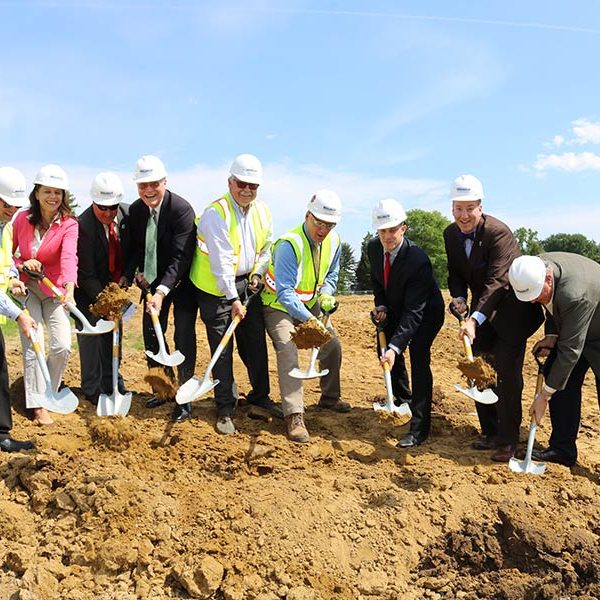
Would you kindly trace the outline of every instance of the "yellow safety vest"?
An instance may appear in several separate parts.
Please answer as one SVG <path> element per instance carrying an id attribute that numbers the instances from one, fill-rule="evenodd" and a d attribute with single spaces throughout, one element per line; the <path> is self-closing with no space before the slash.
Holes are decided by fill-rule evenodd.
<path id="1" fill-rule="evenodd" d="M 8 288 L 8 271 L 13 261 L 12 246 L 12 222 L 7 222 L 2 231 L 0 247 L 0 290 L 6 292 Z M 6 317 L 0 314 L 0 324 L 6 323 Z"/>
<path id="2" fill-rule="evenodd" d="M 215 296 L 224 296 L 224 291 L 220 289 L 210 266 L 209 252 L 204 237 L 197 228 L 197 243 L 190 270 L 190 278 L 196 287 Z M 215 209 L 225 222 L 229 230 L 229 239 L 234 252 L 233 273 L 237 272 L 237 267 L 241 250 L 241 241 L 238 223 L 233 205 L 234 201 L 229 192 L 222 197 L 208 205 L 205 210 Z M 272 226 L 271 212 L 267 205 L 260 200 L 255 199 L 250 206 L 253 230 L 255 239 L 255 252 L 254 263 L 250 276 L 254 274 L 260 254 L 270 234 Z M 196 218 L 196 225 L 198 225 L 199 218 Z"/>
<path id="3" fill-rule="evenodd" d="M 303 223 L 280 237 L 276 243 L 272 256 L 274 256 L 276 247 L 283 241 L 288 241 L 292 245 L 297 259 L 298 271 L 295 286 L 295 291 L 301 301 L 310 309 L 316 302 L 319 289 L 321 288 L 328 273 L 341 242 L 337 232 L 331 231 L 321 244 L 319 271 L 316 275 L 310 243 L 304 231 Z M 272 257 L 264 279 L 264 287 L 261 293 L 263 304 L 272 308 L 286 312 L 285 308 L 277 299 L 274 262 Z"/>

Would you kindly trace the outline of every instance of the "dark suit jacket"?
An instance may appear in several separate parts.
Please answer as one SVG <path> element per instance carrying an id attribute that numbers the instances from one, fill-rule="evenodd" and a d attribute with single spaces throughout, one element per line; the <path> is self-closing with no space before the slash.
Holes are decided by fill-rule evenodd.
<path id="1" fill-rule="evenodd" d="M 93 303 L 98 295 L 111 280 L 108 261 L 108 240 L 103 226 L 94 216 L 92 205 L 78 217 L 79 232 L 78 243 L 78 286 L 75 290 L 74 296 L 77 304 L 80 308 L 87 311 L 88 306 Z M 128 209 L 129 205 L 120 203 L 117 215 L 118 232 L 124 261 L 129 249 Z"/>
<path id="2" fill-rule="evenodd" d="M 161 205 L 158 224 L 157 241 L 157 277 L 154 282 L 150 282 L 152 291 L 161 284 L 173 290 L 183 278 L 188 276 L 195 244 L 195 217 L 193 208 L 185 199 L 167 190 Z M 131 206 L 129 210 L 131 251 L 123 273 L 129 281 L 133 280 L 136 270 L 144 272 L 144 262 L 146 227 L 150 213 L 149 209 L 139 197 Z"/>
<path id="3" fill-rule="evenodd" d="M 396 258 L 392 264 L 387 288 L 384 287 L 383 268 L 384 249 L 378 237 L 368 242 L 367 251 L 370 263 L 375 306 L 385 305 L 388 309 L 386 324 L 386 329 L 391 337 L 388 341 L 403 352 L 423 322 L 431 318 L 438 322 L 440 311 L 443 315 L 443 300 L 437 283 L 434 277 L 431 263 L 426 253 L 411 241 L 405 238 Z"/>
<path id="4" fill-rule="evenodd" d="M 478 311 L 485 315 L 500 338 L 511 343 L 517 343 L 533 334 L 543 322 L 543 315 L 538 306 L 519 302 L 510 286 L 508 279 L 508 271 L 513 260 L 521 254 L 516 238 L 505 224 L 492 216 L 484 214 L 478 226 L 470 257 L 465 256 L 464 241 L 460 238 L 458 226 L 454 222 L 444 230 L 444 238 L 448 263 L 448 285 L 451 296 L 468 299 L 468 290 L 471 292 L 470 312 Z"/>

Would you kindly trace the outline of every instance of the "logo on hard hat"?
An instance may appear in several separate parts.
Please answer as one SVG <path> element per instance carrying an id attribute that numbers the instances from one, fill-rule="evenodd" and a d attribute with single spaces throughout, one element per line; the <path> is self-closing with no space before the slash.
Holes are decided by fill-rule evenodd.
<path id="1" fill-rule="evenodd" d="M 139 171 L 141 173 L 150 173 L 154 170 L 151 168 L 145 168 L 147 169 L 140 168 Z"/>
<path id="2" fill-rule="evenodd" d="M 457 185 L 456 190 L 459 192 L 467 192 L 471 191 L 471 188 L 469 187 L 458 187 Z"/>

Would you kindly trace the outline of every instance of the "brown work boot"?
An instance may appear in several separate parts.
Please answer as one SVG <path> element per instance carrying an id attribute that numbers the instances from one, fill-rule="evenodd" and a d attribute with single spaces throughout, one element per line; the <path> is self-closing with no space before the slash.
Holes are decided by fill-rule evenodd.
<path id="1" fill-rule="evenodd" d="M 329 410 L 342 413 L 349 412 L 352 408 L 350 404 L 341 400 L 340 399 L 322 395 L 317 405 L 318 408 L 323 409 Z"/>
<path id="2" fill-rule="evenodd" d="M 309 434 L 304 423 L 303 413 L 295 413 L 285 417 L 288 440 L 298 443 L 305 443 L 309 441 Z"/>

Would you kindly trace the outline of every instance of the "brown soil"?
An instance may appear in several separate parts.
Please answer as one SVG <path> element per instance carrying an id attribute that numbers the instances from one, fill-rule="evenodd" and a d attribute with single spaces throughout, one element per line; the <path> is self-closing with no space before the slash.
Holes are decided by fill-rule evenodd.
<path id="1" fill-rule="evenodd" d="M 160 367 L 149 368 L 147 373 L 144 377 L 144 381 L 149 384 L 154 394 L 158 397 L 164 399 L 174 397 L 177 391 L 176 385 L 172 378 Z"/>
<path id="2" fill-rule="evenodd" d="M 496 374 L 494 368 L 483 358 L 479 356 L 474 358 L 473 363 L 463 358 L 456 365 L 467 381 L 470 387 L 472 381 L 480 391 L 496 384 Z"/>
<path id="3" fill-rule="evenodd" d="M 286 440 L 282 421 L 249 418 L 251 407 L 241 404 L 234 417 L 237 433 L 226 438 L 214 432 L 215 412 L 211 398 L 194 403 L 194 419 L 174 426 L 170 421 L 171 403 L 150 411 L 144 404 L 150 393 L 144 354 L 139 348 L 141 310 L 126 324 L 122 371 L 135 397 L 128 417 L 96 419 L 94 408 L 83 399 L 75 414 L 56 417 L 57 427 L 38 428 L 24 416 L 20 352 L 16 336 L 7 341 L 14 402 L 14 437 L 35 439 L 36 451 L 0 455 L 0 533 L 0 598 L 15 600 L 114 600 L 196 598 L 237 600 L 394 599 L 591 599 L 600 597 L 599 415 L 594 382 L 588 379 L 584 388 L 583 422 L 579 436 L 580 462 L 573 470 L 549 463 L 543 476 L 517 474 L 469 447 L 478 430 L 473 403 L 452 387 L 462 379 L 456 364 L 462 350 L 453 317 L 448 318 L 432 350 L 435 384 L 432 435 L 423 445 L 405 452 L 394 445 L 408 427 L 374 413 L 371 402 L 385 393 L 370 316 L 371 297 L 343 297 L 333 320 L 343 343 L 342 397 L 355 406 L 349 414 L 336 414 L 317 409 L 318 383 L 306 381 L 306 423 L 312 438 L 308 445 L 294 445 Z M 528 353 L 525 370 L 525 410 L 535 387 L 536 365 Z M 197 374 L 202 374 L 210 357 L 200 322 Z M 75 354 L 64 379 L 80 396 L 77 358 Z M 236 357 L 239 392 L 250 390 L 243 368 Z M 538 433 L 538 444 L 548 442 L 548 419 Z M 278 398 L 275 360 L 271 361 L 273 397 Z M 310 350 L 301 351 L 302 365 L 308 361 Z"/>
<path id="4" fill-rule="evenodd" d="M 320 347 L 329 341 L 332 337 L 331 333 L 327 330 L 321 321 L 312 318 L 307 321 L 296 326 L 291 333 L 291 338 L 298 349 L 310 349 Z"/>
<path id="5" fill-rule="evenodd" d="M 128 292 L 119 287 L 117 283 L 110 282 L 98 296 L 95 303 L 89 307 L 91 313 L 100 318 L 111 320 L 116 320 L 121 318 L 124 309 L 130 302 L 129 296 Z"/>

